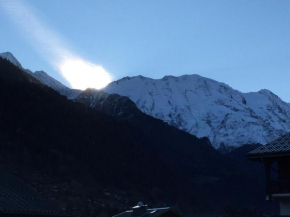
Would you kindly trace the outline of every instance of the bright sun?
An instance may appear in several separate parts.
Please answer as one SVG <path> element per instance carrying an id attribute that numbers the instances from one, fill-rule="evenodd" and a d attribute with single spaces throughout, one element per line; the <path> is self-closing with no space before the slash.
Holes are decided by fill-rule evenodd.
<path id="1" fill-rule="evenodd" d="M 94 88 L 99 89 L 104 87 L 109 83 L 112 81 L 112 77 L 103 67 L 95 65 L 89 62 L 79 58 L 73 58 L 65 60 L 58 66 L 63 76 L 64 76 L 74 89 L 79 89 L 83 90 L 87 88 Z"/>

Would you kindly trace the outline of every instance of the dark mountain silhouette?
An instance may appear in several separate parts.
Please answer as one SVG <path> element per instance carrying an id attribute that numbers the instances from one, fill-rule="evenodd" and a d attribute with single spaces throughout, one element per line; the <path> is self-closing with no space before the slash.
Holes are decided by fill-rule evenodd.
<path id="1" fill-rule="evenodd" d="M 18 68 L 8 61 L 0 58 L 0 162 L 2 166 L 11 170 L 41 193 L 59 202 L 63 209 L 70 214 L 84 216 L 110 215 L 116 213 L 141 200 L 155 206 L 169 205 L 189 215 L 200 213 L 222 213 L 228 206 L 256 210 L 265 208 L 263 188 L 251 174 L 233 159 L 223 156 L 214 149 L 206 138 L 201 139 L 172 127 L 161 121 L 137 112 L 133 119 L 126 115 L 122 118 L 112 117 L 82 104 L 70 101 L 47 86 L 43 85 L 24 71 Z"/>
<path id="2" fill-rule="evenodd" d="M 228 171 L 231 175 L 221 181 L 213 182 L 210 188 L 212 192 L 208 192 L 207 197 L 215 197 L 217 194 L 219 197 L 225 193 L 228 200 L 240 200 L 240 205 L 248 203 L 246 204 L 254 210 L 258 208 L 254 205 L 252 200 L 247 199 L 248 197 L 260 199 L 254 202 L 264 202 L 264 196 L 265 182 L 264 178 L 265 174 L 264 168 L 261 164 L 248 161 L 246 157 L 247 153 L 262 145 L 260 144 L 251 144 L 249 145 L 243 145 L 237 148 L 232 148 L 232 150 L 226 149 L 225 154 L 220 156 L 222 158 L 230 158 L 229 164 L 233 164 L 231 168 L 237 168 L 236 174 L 230 170 Z M 108 94 L 104 92 L 93 89 L 87 89 L 80 94 L 74 101 L 80 102 L 97 111 L 100 111 L 108 115 L 110 115 L 120 120 L 125 120 L 131 125 L 139 129 L 144 132 L 150 137 L 150 135 L 154 135 L 154 132 L 158 132 L 158 126 L 164 124 L 140 111 L 137 107 L 134 102 L 127 97 L 121 96 L 117 94 Z M 246 214 L 253 215 L 246 211 L 246 213 L 238 208 L 240 206 L 233 207 L 229 201 L 224 211 L 231 214 L 247 216 Z M 264 212 L 268 212 L 277 211 L 278 209 L 277 203 L 266 202 L 263 206 L 261 203 L 258 207 L 260 208 L 264 206 Z M 220 171 L 221 173 L 229 168 L 228 165 Z M 245 188 L 245 183 L 251 184 Z M 247 193 L 240 195 L 242 191 Z M 239 197 L 233 196 L 234 194 L 239 195 Z M 220 187 L 215 186 L 216 184 L 221 185 Z M 220 201 L 216 203 L 220 206 Z M 166 138 L 166 135 L 161 135 L 165 138 Z M 218 150 L 219 152 L 223 152 L 223 150 Z M 205 157 L 207 153 L 203 153 Z M 205 183 L 202 181 L 201 185 Z M 218 188 L 220 191 L 216 192 Z M 215 199 L 220 200 L 220 198 Z"/>

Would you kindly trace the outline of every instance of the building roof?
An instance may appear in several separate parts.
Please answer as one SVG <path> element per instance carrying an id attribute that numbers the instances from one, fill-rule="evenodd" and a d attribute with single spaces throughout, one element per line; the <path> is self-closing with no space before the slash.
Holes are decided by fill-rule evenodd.
<path id="1" fill-rule="evenodd" d="M 133 211 L 137 208 L 139 207 L 133 207 L 133 210 L 131 210 L 126 211 L 122 213 L 118 214 L 112 217 L 115 217 L 146 217 L 156 217 L 161 215 L 168 211 L 172 211 L 173 210 L 169 207 L 159 208 L 153 208 L 147 209 L 146 207 L 146 211 L 140 215 L 138 216 L 134 215 Z"/>
<path id="2" fill-rule="evenodd" d="M 58 209 L 57 209 L 56 205 L 49 201 L 45 199 L 35 191 L 26 185 L 21 181 L 11 174 L 3 170 L 0 170 L 0 214 L 10 214 L 33 215 L 37 215 L 46 216 L 50 215 L 57 216 L 64 216 L 64 213 Z"/>
<path id="3" fill-rule="evenodd" d="M 288 155 L 290 155 L 290 133 L 288 133 L 271 142 L 265 145 L 255 149 L 248 153 L 248 158 L 252 158 L 252 159 L 256 158 L 271 157 L 278 157 Z"/>

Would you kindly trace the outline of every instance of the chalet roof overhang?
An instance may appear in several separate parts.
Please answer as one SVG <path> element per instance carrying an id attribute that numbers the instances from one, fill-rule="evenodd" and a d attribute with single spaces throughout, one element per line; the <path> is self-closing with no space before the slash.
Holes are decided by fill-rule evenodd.
<path id="1" fill-rule="evenodd" d="M 280 153 L 272 153 L 256 154 L 248 154 L 247 157 L 249 160 L 262 162 L 271 161 L 275 161 L 280 160 L 284 158 L 288 158 L 288 160 L 290 156 L 290 152 L 282 152 Z"/>
<path id="2" fill-rule="evenodd" d="M 276 139 L 265 145 L 259 147 L 255 149 L 248 153 L 247 157 L 249 160 L 260 161 L 272 160 L 284 158 L 289 158 L 290 154 L 290 133 L 288 133 Z"/>
<path id="3" fill-rule="evenodd" d="M 178 217 L 182 217 L 182 215 L 175 210 L 169 207 L 165 207 L 161 208 L 150 208 L 145 211 L 147 212 L 140 216 L 142 216 L 143 217 L 145 216 L 150 217 L 161 217 L 166 214 L 169 213 L 171 213 L 170 216 Z M 134 210 L 129 210 L 122 213 L 118 214 L 112 217 L 132 217 L 133 211 Z"/>

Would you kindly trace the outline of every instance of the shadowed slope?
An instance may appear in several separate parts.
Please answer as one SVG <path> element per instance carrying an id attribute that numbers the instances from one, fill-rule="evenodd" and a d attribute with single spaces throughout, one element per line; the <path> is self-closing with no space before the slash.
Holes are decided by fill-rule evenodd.
<path id="1" fill-rule="evenodd" d="M 240 171 L 235 162 L 224 157 L 211 147 L 207 139 L 198 139 L 163 122 L 137 112 L 132 120 L 116 119 L 78 103 L 70 101 L 53 90 L 37 81 L 28 74 L 5 60 L 0 59 L 0 160 L 1 164 L 18 172 L 21 177 L 33 184 L 35 188 L 60 202 L 64 209 L 75 215 L 95 216 L 103 210 L 120 209 L 141 200 L 158 207 L 164 203 L 176 207 L 189 214 L 207 212 L 220 212 L 228 205 L 253 208 L 259 207 L 261 194 L 251 194 L 252 189 L 256 187 L 255 179 Z"/>

